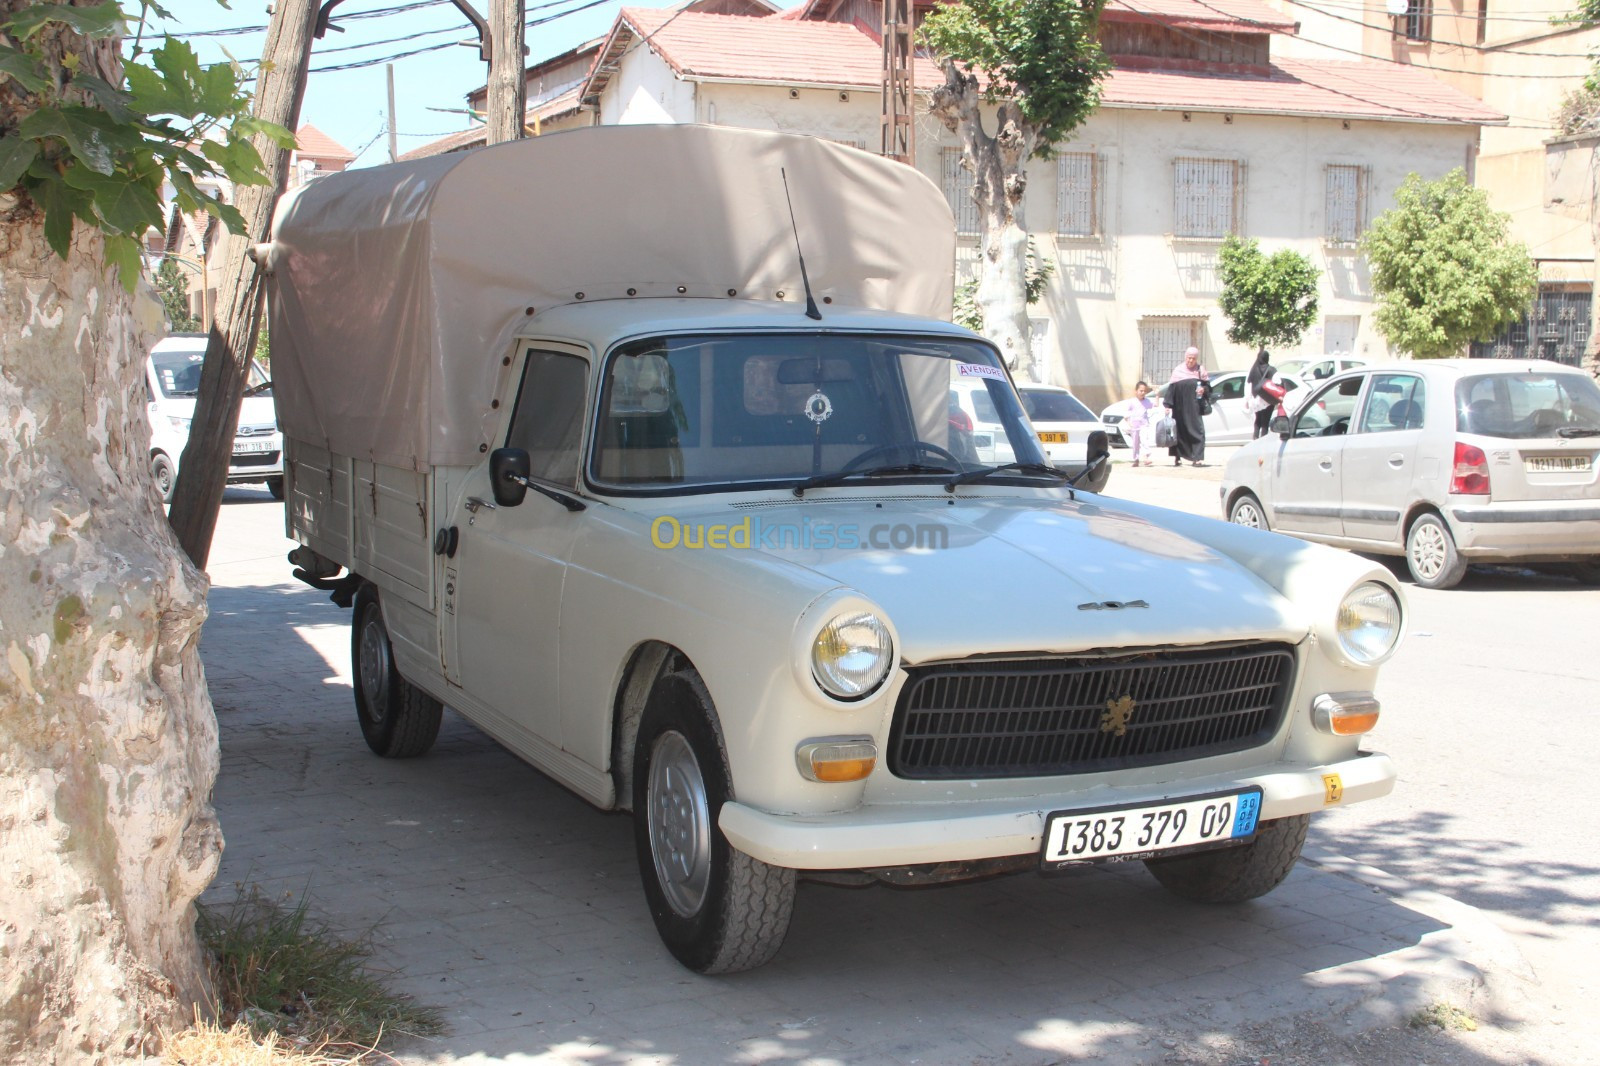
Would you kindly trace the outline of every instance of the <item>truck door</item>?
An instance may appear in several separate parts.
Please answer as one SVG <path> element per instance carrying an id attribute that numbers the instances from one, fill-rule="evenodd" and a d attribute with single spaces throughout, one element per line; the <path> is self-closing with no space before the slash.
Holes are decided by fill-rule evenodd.
<path id="1" fill-rule="evenodd" d="M 446 673 L 491 720 L 520 734 L 515 740 L 560 747 L 560 604 L 571 548 L 582 531 L 585 516 L 533 491 L 517 506 L 496 506 L 486 458 L 467 478 L 453 505 L 452 520 L 458 537 L 454 556 L 444 560 L 442 626 Z M 527 450 L 531 461 L 530 480 L 570 493 L 576 488 L 590 365 L 585 357 L 565 351 L 528 350 L 504 445 Z"/>

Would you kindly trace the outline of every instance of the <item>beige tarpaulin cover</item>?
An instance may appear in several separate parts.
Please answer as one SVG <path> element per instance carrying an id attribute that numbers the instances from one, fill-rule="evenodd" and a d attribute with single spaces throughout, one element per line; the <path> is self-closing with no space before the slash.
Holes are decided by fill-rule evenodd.
<path id="1" fill-rule="evenodd" d="M 538 328 L 525 309 L 601 299 L 677 295 L 771 299 L 781 290 L 799 313 L 802 287 L 780 169 L 786 172 L 812 286 L 819 303 L 899 311 L 949 321 L 953 293 L 954 225 L 940 189 L 912 168 L 816 138 L 715 127 L 677 125 L 592 127 L 479 150 L 330 175 L 280 200 L 268 255 L 274 388 L 284 432 L 342 453 L 400 466 L 469 465 L 478 461 L 500 365 L 519 331 Z"/>

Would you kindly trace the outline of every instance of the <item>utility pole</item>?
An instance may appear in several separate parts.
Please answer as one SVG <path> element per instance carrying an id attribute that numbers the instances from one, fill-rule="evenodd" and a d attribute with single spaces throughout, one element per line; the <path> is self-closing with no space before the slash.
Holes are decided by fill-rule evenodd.
<path id="1" fill-rule="evenodd" d="M 269 180 L 267 185 L 239 187 L 235 204 L 245 221 L 245 233 L 228 235 L 216 309 L 211 327 L 189 439 L 182 456 L 169 519 L 182 548 L 198 568 L 205 568 L 225 485 L 246 375 L 256 344 L 264 295 L 258 266 L 247 254 L 252 243 L 265 241 L 274 204 L 286 187 L 290 150 L 280 147 L 263 134 L 252 139 Z M 319 12 L 317 0 L 278 0 L 271 14 L 252 114 L 291 130 L 296 129 L 307 78 L 312 43 Z"/>
<path id="2" fill-rule="evenodd" d="M 394 63 L 386 64 L 388 99 L 388 132 L 389 160 L 392 164 L 398 160 L 396 118 Z"/>
<path id="3" fill-rule="evenodd" d="M 491 145 L 523 137 L 526 105 L 526 93 L 524 32 L 525 0 L 490 0 L 490 49 L 487 104 L 488 116 L 486 143 Z"/>
<path id="4" fill-rule="evenodd" d="M 914 88 L 913 5 L 911 0 L 882 0 L 882 43 L 883 61 L 881 87 L 880 152 L 883 156 L 914 166 Z"/>

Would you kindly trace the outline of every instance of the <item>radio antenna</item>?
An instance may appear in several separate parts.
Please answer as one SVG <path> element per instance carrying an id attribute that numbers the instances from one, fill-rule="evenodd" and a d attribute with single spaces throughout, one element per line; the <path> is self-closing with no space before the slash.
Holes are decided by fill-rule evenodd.
<path id="1" fill-rule="evenodd" d="M 796 242 L 797 253 L 806 299 L 805 317 L 820 321 L 822 317 L 812 294 L 805 265 L 787 180 L 785 168 L 780 168 L 780 174 L 784 185 L 786 201 Z"/>

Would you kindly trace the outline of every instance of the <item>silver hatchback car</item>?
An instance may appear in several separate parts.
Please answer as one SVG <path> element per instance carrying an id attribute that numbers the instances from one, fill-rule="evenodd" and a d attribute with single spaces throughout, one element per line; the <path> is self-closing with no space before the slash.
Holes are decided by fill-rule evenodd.
<path id="1" fill-rule="evenodd" d="M 1580 581 L 1600 581 L 1600 388 L 1586 371 L 1552 362 L 1448 359 L 1370 365 L 1341 373 L 1318 385 L 1294 415 L 1273 420 L 1273 433 L 1244 447 L 1226 465 L 1221 492 L 1222 509 L 1231 521 L 1376 554 L 1403 555 L 1418 585 L 1447 589 L 1460 581 L 1470 560 L 1567 563 Z"/>

